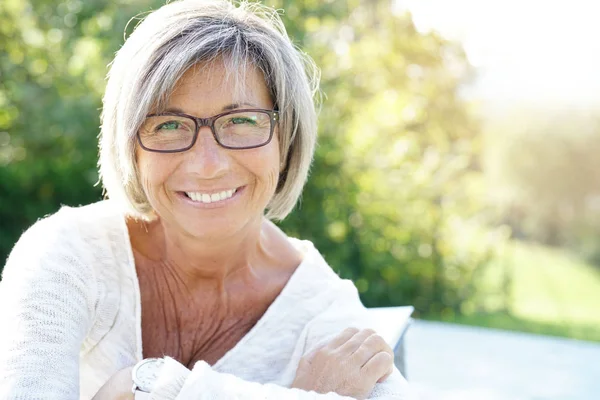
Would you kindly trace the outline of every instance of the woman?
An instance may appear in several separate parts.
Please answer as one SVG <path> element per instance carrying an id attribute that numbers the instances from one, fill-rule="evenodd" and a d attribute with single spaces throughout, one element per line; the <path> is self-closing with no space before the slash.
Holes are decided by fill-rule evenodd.
<path id="1" fill-rule="evenodd" d="M 77 208 L 65 208 L 33 225 L 19 240 L 8 259 L 1 282 L 3 337 L 0 346 L 0 399 L 113 399 L 117 398 L 188 399 L 212 398 L 311 399 L 351 397 L 360 398 L 405 398 L 406 381 L 393 366 L 393 354 L 381 337 L 364 327 L 365 311 L 351 282 L 342 280 L 333 272 L 310 242 L 289 238 L 269 220 L 285 218 L 297 201 L 306 178 L 316 142 L 316 116 L 312 100 L 318 80 L 314 65 L 291 45 L 276 11 L 254 4 L 233 5 L 223 0 L 174 2 L 149 15 L 120 49 L 110 69 L 103 108 L 99 163 L 101 178 L 109 200 Z"/>

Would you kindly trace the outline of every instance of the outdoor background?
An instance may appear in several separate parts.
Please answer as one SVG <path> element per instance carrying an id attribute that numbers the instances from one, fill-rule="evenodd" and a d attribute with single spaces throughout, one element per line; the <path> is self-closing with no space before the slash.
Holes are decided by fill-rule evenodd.
<path id="1" fill-rule="evenodd" d="M 340 275 L 354 280 L 366 306 L 415 305 L 416 317 L 558 335 L 600 342 L 600 89 L 599 28 L 583 1 L 569 1 L 569 9 L 541 1 L 521 2 L 348 0 L 266 0 L 267 4 L 286 10 L 282 15 L 292 40 L 314 58 L 322 70 L 323 103 L 320 118 L 320 143 L 301 205 L 281 225 L 288 234 L 312 240 Z M 1 0 L 0 5 L 0 267 L 23 230 L 43 216 L 57 211 L 61 204 L 80 205 L 101 199 L 96 168 L 100 109 L 108 63 L 138 21 L 126 22 L 141 12 L 160 7 L 164 0 Z"/>

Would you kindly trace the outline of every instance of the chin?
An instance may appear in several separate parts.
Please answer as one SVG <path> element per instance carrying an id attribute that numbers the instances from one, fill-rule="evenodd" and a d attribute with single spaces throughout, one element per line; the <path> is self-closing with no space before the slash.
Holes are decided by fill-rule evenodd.
<path id="1" fill-rule="evenodd" d="M 229 215 L 218 215 L 194 216 L 184 215 L 178 218 L 177 225 L 190 236 L 200 239 L 220 239 L 230 237 L 243 230 L 250 223 L 251 219 L 228 214 Z"/>

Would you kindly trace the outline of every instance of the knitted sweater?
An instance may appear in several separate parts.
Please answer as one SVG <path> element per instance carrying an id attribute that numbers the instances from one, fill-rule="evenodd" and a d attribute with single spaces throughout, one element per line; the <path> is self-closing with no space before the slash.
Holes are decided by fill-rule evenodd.
<path id="1" fill-rule="evenodd" d="M 90 399 L 115 372 L 142 360 L 141 307 L 139 285 L 125 219 L 109 199 L 108 200 L 77 208 L 64 207 L 58 212 L 37 222 L 22 235 L 9 256 L 0 281 L 0 399 Z M 269 400 L 294 399 L 348 399 L 335 393 L 321 394 L 290 388 L 301 357 L 350 326 L 366 327 L 366 311 L 352 282 L 338 277 L 310 242 L 290 239 L 291 243 L 304 255 L 303 260 L 279 295 L 252 329 L 213 366 L 201 360 L 190 370 L 168 356 L 151 399 L 212 399 L 257 398 Z M 371 398 L 406 399 L 408 387 L 405 380 L 397 369 L 391 376 L 372 390 Z"/>

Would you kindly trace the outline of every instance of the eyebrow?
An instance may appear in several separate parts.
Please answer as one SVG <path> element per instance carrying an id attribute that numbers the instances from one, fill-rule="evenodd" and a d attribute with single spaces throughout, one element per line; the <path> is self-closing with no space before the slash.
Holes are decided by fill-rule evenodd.
<path id="1" fill-rule="evenodd" d="M 260 108 L 256 105 L 251 103 L 244 102 L 242 103 L 233 103 L 223 107 L 223 111 L 227 111 L 236 109 L 241 107 L 242 106 L 248 106 L 256 108 Z"/>
<path id="2" fill-rule="evenodd" d="M 249 106 L 253 108 L 259 108 L 258 106 L 252 103 L 243 102 L 241 103 L 232 103 L 223 107 L 222 110 L 223 112 L 226 111 L 234 110 L 240 108 L 242 107 L 240 106 Z M 187 114 L 185 111 L 180 108 L 176 107 L 168 107 L 162 112 L 167 112 L 183 114 Z"/>

